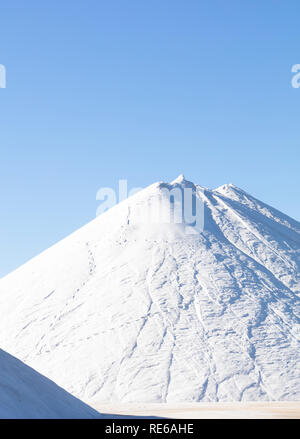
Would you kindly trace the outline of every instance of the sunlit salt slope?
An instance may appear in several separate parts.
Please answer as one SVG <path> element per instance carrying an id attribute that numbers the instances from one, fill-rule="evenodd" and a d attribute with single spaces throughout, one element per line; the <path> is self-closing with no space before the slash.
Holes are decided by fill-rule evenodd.
<path id="1" fill-rule="evenodd" d="M 205 226 L 203 231 L 195 230 L 194 234 L 185 233 L 184 225 L 143 223 L 137 219 L 148 206 L 156 206 L 158 202 L 169 203 L 161 194 L 166 184 L 156 183 L 113 208 L 0 281 L 0 328 L 1 346 L 79 398 L 91 404 L 116 401 L 130 402 L 235 401 L 270 400 L 300 400 L 299 250 L 300 246 L 300 224 L 231 184 L 213 190 L 201 188 L 180 177 L 167 187 L 174 188 L 192 187 L 198 198 L 204 202 Z"/>
<path id="2" fill-rule="evenodd" d="M 44 377 L 12 356 L 0 349 L 0 418 L 11 418 L 15 419 L 20 418 L 43 418 L 100 418 L 100 414 L 56 385 L 55 383 Z"/>

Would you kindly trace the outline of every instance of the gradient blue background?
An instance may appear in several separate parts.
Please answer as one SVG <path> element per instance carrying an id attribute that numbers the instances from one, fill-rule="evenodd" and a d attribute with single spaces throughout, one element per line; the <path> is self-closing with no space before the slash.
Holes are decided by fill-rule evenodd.
<path id="1" fill-rule="evenodd" d="M 158 180 L 172 181 L 179 173 L 204 186 L 213 187 L 232 182 L 254 195 L 299 220 L 299 145 L 300 89 L 291 88 L 291 66 L 300 62 L 299 1 L 262 0 L 206 0 L 122 0 L 26 1 L 6 0 L 1 3 L 0 24 L 0 63 L 7 67 L 7 89 L 0 89 L 0 137 L 1 159 L 0 170 L 1 220 L 0 235 L 1 254 L 0 277 L 95 217 L 98 204 L 95 198 L 97 189 L 102 186 L 116 187 L 120 178 L 128 179 L 130 187 L 148 185 Z"/>

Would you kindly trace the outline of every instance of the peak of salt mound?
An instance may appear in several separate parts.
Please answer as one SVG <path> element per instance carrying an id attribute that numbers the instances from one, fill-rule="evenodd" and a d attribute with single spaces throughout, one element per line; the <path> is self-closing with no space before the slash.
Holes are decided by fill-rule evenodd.
<path id="1" fill-rule="evenodd" d="M 184 174 L 180 174 L 176 179 L 171 182 L 171 184 L 181 184 L 185 182 L 186 182 L 186 180 Z"/>

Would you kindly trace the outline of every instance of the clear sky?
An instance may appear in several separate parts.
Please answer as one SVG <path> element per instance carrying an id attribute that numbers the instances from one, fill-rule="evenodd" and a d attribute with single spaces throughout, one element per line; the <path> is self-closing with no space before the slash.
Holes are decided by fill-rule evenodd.
<path id="1" fill-rule="evenodd" d="M 159 180 L 171 181 L 181 173 L 198 184 L 212 188 L 231 182 L 300 221 L 299 189 L 300 127 L 300 89 L 291 88 L 291 66 L 300 62 L 300 0 L 186 0 L 21 0 L 6 0 L 1 3 L 0 24 L 0 61 L 7 69 L 7 89 L 0 89 L 0 193 L 1 197 L 0 236 L 1 254 L 0 277 L 94 218 L 98 203 L 95 198 L 97 189 L 102 186 L 116 187 L 119 179 L 127 179 L 130 187 L 145 186 Z"/>

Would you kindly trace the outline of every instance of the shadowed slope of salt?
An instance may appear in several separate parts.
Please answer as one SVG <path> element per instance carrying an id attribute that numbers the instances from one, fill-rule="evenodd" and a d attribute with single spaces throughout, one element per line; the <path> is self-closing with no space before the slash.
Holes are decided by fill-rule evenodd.
<path id="1" fill-rule="evenodd" d="M 101 416 L 98 412 L 70 394 L 58 386 L 54 383 L 3 350 L 0 350 L 0 418 L 100 418 Z"/>

